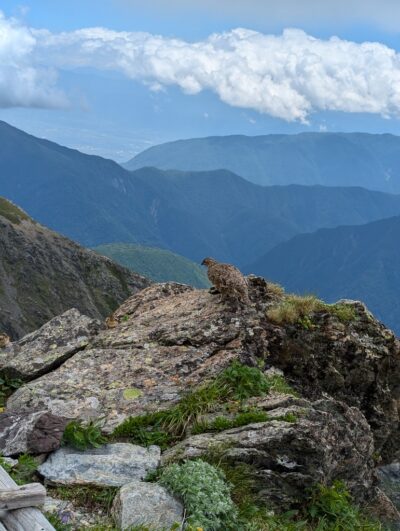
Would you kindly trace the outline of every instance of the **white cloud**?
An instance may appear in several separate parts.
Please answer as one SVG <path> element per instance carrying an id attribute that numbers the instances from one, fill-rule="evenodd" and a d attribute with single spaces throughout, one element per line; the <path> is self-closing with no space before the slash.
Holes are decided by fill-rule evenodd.
<path id="1" fill-rule="evenodd" d="M 356 43 L 335 38 L 320 40 L 312 37 L 300 30 L 288 29 L 278 36 L 266 35 L 250 30 L 238 29 L 225 33 L 212 35 L 206 40 L 194 43 L 143 33 L 117 32 L 101 28 L 94 28 L 56 35 L 45 32 L 35 32 L 42 60 L 50 60 L 54 66 L 75 68 L 81 66 L 117 70 L 129 77 L 162 86 L 177 85 L 187 94 L 194 94 L 207 89 L 213 91 L 228 105 L 251 109 L 290 121 L 305 121 L 312 112 L 322 110 L 375 113 L 387 117 L 400 115 L 400 56 L 393 50 L 379 43 Z"/>
<path id="2" fill-rule="evenodd" d="M 57 69 L 85 67 L 119 71 L 129 78 L 142 81 L 154 90 L 171 85 L 177 85 L 187 94 L 196 94 L 203 90 L 213 91 L 226 103 L 233 106 L 250 109 L 289 121 L 306 121 L 312 112 L 327 110 L 374 113 L 387 117 L 400 116 L 400 55 L 381 43 L 356 43 L 335 38 L 327 40 L 316 39 L 299 30 L 289 29 L 278 36 L 262 34 L 251 30 L 239 29 L 224 33 L 211 35 L 208 39 L 194 43 L 140 32 L 118 32 L 102 28 L 91 28 L 57 34 L 44 30 L 31 30 L 4 19 L 0 20 L 0 29 L 8 24 L 5 41 L 0 38 L 0 80 L 5 69 L 1 57 L 9 57 L 6 48 L 11 49 L 14 84 L 20 92 L 19 100 L 24 100 L 22 93 L 30 84 L 19 83 L 18 75 L 32 76 L 32 83 L 26 101 L 38 102 L 40 96 L 54 99 L 53 79 L 47 75 L 39 84 L 38 69 L 41 65 Z M 6 92 L 0 81 L 0 95 Z M 7 34 L 13 37 L 7 45 Z M 14 37 L 12 32 L 18 32 L 19 38 Z"/>
<path id="3" fill-rule="evenodd" d="M 65 106 L 67 102 L 61 91 L 55 88 L 56 76 L 54 70 L 34 63 L 33 54 L 37 46 L 37 42 L 31 31 L 27 28 L 22 26 L 14 19 L 7 19 L 0 11 L 0 107 L 48 107 Z"/>

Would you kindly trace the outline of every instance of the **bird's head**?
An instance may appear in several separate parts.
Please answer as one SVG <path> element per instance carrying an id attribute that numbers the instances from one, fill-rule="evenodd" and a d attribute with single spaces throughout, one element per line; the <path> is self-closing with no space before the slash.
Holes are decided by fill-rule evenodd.
<path id="1" fill-rule="evenodd" d="M 208 267 L 216 263 L 216 262 L 217 261 L 212 258 L 208 257 L 202 261 L 201 265 L 204 265 Z"/>

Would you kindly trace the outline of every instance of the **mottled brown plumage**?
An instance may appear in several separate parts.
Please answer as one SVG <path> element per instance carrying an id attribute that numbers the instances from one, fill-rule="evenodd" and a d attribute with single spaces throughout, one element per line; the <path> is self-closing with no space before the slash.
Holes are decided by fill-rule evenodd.
<path id="1" fill-rule="evenodd" d="M 3 333 L 0 333 L 0 348 L 5 348 L 10 342 L 10 338 L 7 334 Z"/>
<path id="2" fill-rule="evenodd" d="M 204 265 L 208 268 L 207 274 L 210 281 L 221 294 L 222 298 L 235 302 L 239 302 L 245 305 L 250 304 L 247 282 L 245 278 L 239 270 L 235 266 L 228 264 L 218 262 L 212 258 L 205 258 L 201 264 Z"/>
<path id="3" fill-rule="evenodd" d="M 113 313 L 105 319 L 105 323 L 107 328 L 110 329 L 114 328 L 118 325 L 118 321 Z"/>

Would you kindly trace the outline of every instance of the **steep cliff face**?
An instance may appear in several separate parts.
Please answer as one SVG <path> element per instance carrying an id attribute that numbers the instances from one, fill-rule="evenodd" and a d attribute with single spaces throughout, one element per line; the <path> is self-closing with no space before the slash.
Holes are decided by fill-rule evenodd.
<path id="1" fill-rule="evenodd" d="M 219 302 L 219 297 L 205 290 L 198 290 L 176 283 L 156 284 L 130 297 L 115 313 L 116 327 L 109 329 L 93 330 L 84 346 L 67 357 L 59 344 L 59 363 L 54 354 L 48 372 L 38 377 L 26 371 L 23 378 L 30 381 L 21 387 L 7 400 L 7 413 L 15 416 L 44 410 L 63 417 L 83 419 L 105 418 L 105 432 L 110 432 L 128 418 L 173 408 L 190 392 L 214 380 L 235 362 L 260 369 L 268 377 L 281 369 L 286 380 L 298 393 L 294 397 L 287 386 L 278 385 L 262 396 L 243 401 L 240 412 L 256 411 L 265 416 L 241 425 L 233 423 L 238 407 L 237 400 L 217 401 L 203 418 L 203 433 L 195 432 L 191 421 L 184 425 L 177 440 L 173 440 L 163 456 L 164 462 L 205 455 L 212 447 L 226 446 L 226 457 L 233 465 L 244 464 L 253 466 L 259 491 L 268 504 L 282 508 L 302 500 L 308 487 L 322 481 L 345 480 L 357 501 L 372 500 L 375 486 L 374 463 L 378 456 L 389 464 L 399 457 L 400 345 L 393 333 L 375 320 L 361 303 L 346 302 L 336 306 L 318 305 L 304 315 L 276 324 L 270 311 L 289 304 L 287 297 L 261 278 L 249 276 L 249 288 L 252 305 L 242 310 Z M 2 358 L 16 367 L 19 355 L 29 359 L 29 342 L 33 353 L 37 350 L 41 334 L 46 336 L 46 344 L 51 344 L 51 330 L 48 326 L 42 331 L 4 350 L 13 354 Z M 221 430 L 207 428 L 214 417 L 223 415 L 233 422 Z M 74 322 L 64 318 L 73 336 Z M 53 330 L 56 337 L 69 336 Z M 84 326 L 78 316 L 75 325 Z"/>
<path id="2" fill-rule="evenodd" d="M 124 299 L 150 284 L 148 280 L 114 263 L 110 260 L 84 248 L 33 221 L 28 215 L 7 200 L 0 198 L 0 330 L 16 338 L 36 329 L 53 317 L 73 307 L 92 317 L 101 318 L 113 311 Z"/>

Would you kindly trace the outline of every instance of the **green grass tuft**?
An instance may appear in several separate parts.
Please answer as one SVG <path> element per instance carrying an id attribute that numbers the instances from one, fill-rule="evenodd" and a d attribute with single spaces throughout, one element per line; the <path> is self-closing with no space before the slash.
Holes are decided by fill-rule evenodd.
<path id="1" fill-rule="evenodd" d="M 72 502 L 74 506 L 83 508 L 90 513 L 95 513 L 100 511 L 109 516 L 110 514 L 112 503 L 118 491 L 118 487 L 107 487 L 85 486 L 65 486 L 49 487 L 49 495 L 59 499 L 66 500 Z"/>
<path id="2" fill-rule="evenodd" d="M 295 394 L 281 376 L 266 377 L 259 368 L 246 366 L 235 361 L 215 379 L 185 394 L 177 404 L 169 409 L 128 418 L 113 431 L 113 438 L 128 437 L 133 442 L 147 446 L 151 444 L 157 444 L 163 449 L 182 438 L 191 426 L 201 425 L 200 418 L 206 414 L 213 411 L 223 404 L 232 401 L 242 401 L 250 397 L 266 395 L 270 390 L 284 393 Z M 237 426 L 220 417 L 216 422 L 219 431 Z"/>
<path id="3" fill-rule="evenodd" d="M 291 423 L 297 421 L 297 416 L 293 413 L 288 413 L 282 416 L 271 417 L 265 412 L 256 408 L 253 408 L 246 411 L 242 411 L 233 418 L 225 417 L 216 417 L 213 421 L 209 422 L 203 421 L 201 420 L 193 426 L 191 433 L 196 434 L 207 432 L 219 432 L 230 429 L 244 426 L 249 424 L 261 422 L 276 421 L 290 422 Z"/>
<path id="4" fill-rule="evenodd" d="M 85 450 L 92 447 L 97 448 L 106 443 L 107 443 L 108 439 L 102 435 L 100 425 L 96 421 L 91 421 L 86 424 L 79 421 L 70 421 L 65 428 L 63 436 L 63 444 L 80 450 Z"/>
<path id="5" fill-rule="evenodd" d="M 16 378 L 10 378 L 5 375 L 0 375 L 0 408 L 4 408 L 7 400 L 15 390 L 22 386 L 24 382 L 20 379 Z"/>
<path id="6" fill-rule="evenodd" d="M 4 458 L 0 456 L 0 464 L 3 468 L 12 478 L 18 485 L 22 485 L 27 483 L 32 482 L 36 471 L 39 464 L 37 460 L 33 457 L 27 454 L 21 454 L 18 459 L 18 463 L 14 466 L 12 466 L 5 462 Z"/>
<path id="7" fill-rule="evenodd" d="M 312 329 L 314 326 L 312 318 L 314 313 L 323 312 L 330 313 L 343 322 L 350 322 L 356 319 L 356 313 L 353 307 L 345 303 L 327 304 L 322 301 L 313 295 L 300 296 L 300 295 L 291 294 L 285 296 L 280 302 L 267 310 L 267 317 L 273 322 L 280 325 L 285 324 L 299 324 L 306 329 Z"/>

